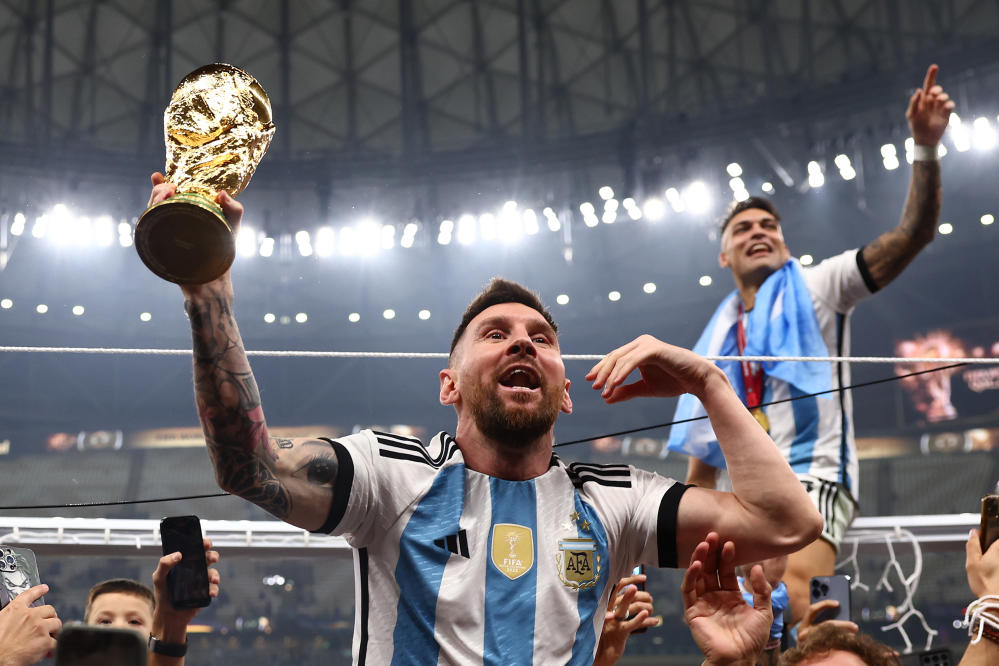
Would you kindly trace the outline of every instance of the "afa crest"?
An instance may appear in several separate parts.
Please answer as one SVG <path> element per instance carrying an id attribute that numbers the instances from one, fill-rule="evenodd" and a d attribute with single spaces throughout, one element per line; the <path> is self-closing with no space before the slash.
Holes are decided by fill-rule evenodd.
<path id="1" fill-rule="evenodd" d="M 555 556 L 561 582 L 568 587 L 574 590 L 584 590 L 593 587 L 600 578 L 601 570 L 601 558 L 594 540 L 586 538 L 568 538 L 559 540 L 559 549 Z"/>
<path id="2" fill-rule="evenodd" d="M 498 523 L 493 526 L 492 537 L 491 559 L 494 566 L 502 573 L 511 580 L 515 580 L 531 570 L 534 562 L 534 553 L 533 534 L 530 528 L 515 524 Z"/>

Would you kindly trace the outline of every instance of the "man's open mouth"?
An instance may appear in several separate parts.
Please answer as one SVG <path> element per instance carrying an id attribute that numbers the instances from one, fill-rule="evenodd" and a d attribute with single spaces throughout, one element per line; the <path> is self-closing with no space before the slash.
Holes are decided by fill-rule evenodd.
<path id="1" fill-rule="evenodd" d="M 501 375 L 499 381 L 500 385 L 509 388 L 518 388 L 531 390 L 535 390 L 539 388 L 541 384 L 540 377 L 536 370 L 528 366 L 516 366 L 509 369 Z"/>

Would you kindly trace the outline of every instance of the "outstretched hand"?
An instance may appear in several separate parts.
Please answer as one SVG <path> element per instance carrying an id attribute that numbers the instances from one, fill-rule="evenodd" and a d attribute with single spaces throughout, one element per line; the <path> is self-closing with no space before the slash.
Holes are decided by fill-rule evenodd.
<path id="1" fill-rule="evenodd" d="M 153 627 L 155 636 L 158 627 L 180 630 L 185 629 L 201 609 L 175 609 L 170 600 L 170 596 L 167 584 L 167 575 L 181 560 L 181 553 L 175 552 L 163 556 L 159 561 L 157 567 L 152 576 L 155 599 L 155 609 Z M 209 568 L 209 596 L 214 599 L 219 595 L 220 585 L 220 572 L 214 568 Z M 207 563 L 209 567 L 219 561 L 220 556 L 218 552 L 211 549 L 212 545 L 210 539 L 204 538 L 203 543 Z"/>
<path id="2" fill-rule="evenodd" d="M 668 344 L 646 334 L 609 353 L 591 369 L 585 378 L 592 383 L 593 389 L 602 390 L 601 395 L 607 403 L 615 403 L 637 397 L 673 397 L 684 393 L 701 394 L 711 376 L 722 373 L 715 366 L 699 355 L 688 350 Z M 636 368 L 641 375 L 641 379 L 630 384 L 622 384 Z"/>
<path id="3" fill-rule="evenodd" d="M 753 566 L 747 579 L 753 594 L 753 605 L 749 606 L 743 598 L 735 572 L 735 544 L 730 541 L 721 544 L 717 533 L 711 532 L 694 550 L 681 587 L 684 606 L 684 620 L 690 628 L 693 638 L 706 657 L 706 664 L 754 664 L 766 645 L 773 618 L 770 595 L 772 590 L 760 565 Z"/>
<path id="4" fill-rule="evenodd" d="M 950 115 L 955 108 L 955 104 L 941 86 L 934 83 L 939 69 L 937 65 L 933 63 L 927 70 L 924 81 L 923 86 L 915 91 L 911 97 L 907 110 L 906 115 L 915 144 L 920 145 L 933 146 L 937 145 L 943 136 L 948 124 Z"/>

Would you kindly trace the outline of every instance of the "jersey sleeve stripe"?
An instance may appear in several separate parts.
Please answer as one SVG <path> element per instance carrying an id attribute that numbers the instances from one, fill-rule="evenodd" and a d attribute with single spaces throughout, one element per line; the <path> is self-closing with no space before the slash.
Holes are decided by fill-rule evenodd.
<path id="1" fill-rule="evenodd" d="M 680 500 L 690 485 L 675 482 L 665 493 L 660 503 L 657 522 L 657 539 L 658 545 L 659 567 L 664 568 L 674 568 L 678 567 L 677 538 L 677 517 Z"/>
<path id="2" fill-rule="evenodd" d="M 326 438 L 319 438 L 331 444 L 337 459 L 337 472 L 329 512 L 324 523 L 315 533 L 330 534 L 338 526 L 346 511 L 353 483 L 354 469 L 352 458 L 348 450 L 339 442 Z"/>

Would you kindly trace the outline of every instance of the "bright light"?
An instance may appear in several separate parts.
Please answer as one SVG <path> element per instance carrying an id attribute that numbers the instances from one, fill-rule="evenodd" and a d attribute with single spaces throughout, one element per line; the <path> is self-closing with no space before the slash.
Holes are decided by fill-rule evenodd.
<path id="1" fill-rule="evenodd" d="M 657 287 L 656 283 L 648 282 L 643 285 L 643 291 L 647 294 L 652 294 L 656 292 Z"/>
<path id="2" fill-rule="evenodd" d="M 270 237 L 265 237 L 261 242 L 259 248 L 259 253 L 261 257 L 269 257 L 273 255 L 274 247 L 275 243 L 274 238 Z"/>
<path id="3" fill-rule="evenodd" d="M 844 181 L 848 181 L 852 180 L 857 176 L 856 172 L 852 166 L 849 165 L 845 168 L 840 170 L 840 174 Z"/>
<path id="4" fill-rule="evenodd" d="M 619 206 L 619 202 L 615 199 L 609 199 L 605 201 L 604 208 L 605 211 L 617 211 Z"/>
<path id="5" fill-rule="evenodd" d="M 611 224 L 615 222 L 617 218 L 617 213 L 613 210 L 606 210 L 601 217 L 602 221 L 607 224 Z"/>
<path id="6" fill-rule="evenodd" d="M 767 181 L 762 184 L 761 188 L 763 192 L 769 194 L 773 194 L 775 190 L 774 186 L 771 182 Z"/>
<path id="7" fill-rule="evenodd" d="M 121 221 L 118 225 L 119 244 L 123 247 L 129 247 L 133 244 L 132 227 L 127 221 Z"/>
<path id="8" fill-rule="evenodd" d="M 701 286 L 706 287 L 712 285 L 712 279 L 710 275 L 703 275 L 699 278 L 698 282 Z"/>
<path id="9" fill-rule="evenodd" d="M 815 161 L 811 161 L 807 163 L 808 177 L 808 183 L 811 188 L 821 188 L 824 184 L 824 177 L 819 164 Z"/>
<path id="10" fill-rule="evenodd" d="M 40 314 L 44 314 L 48 312 L 48 306 L 45 304 L 40 304 L 36 306 L 36 312 Z"/>
<path id="11" fill-rule="evenodd" d="M 139 317 L 142 322 L 149 322 L 151 319 L 151 313 L 147 312 L 142 312 Z"/>
<path id="12" fill-rule="evenodd" d="M 737 192 L 746 189 L 744 181 L 741 177 L 734 177 L 730 179 L 729 184 L 730 188 L 733 192 Z"/>
<path id="13" fill-rule="evenodd" d="M 502 242 L 509 243 L 514 242 L 520 239 L 523 234 L 523 222 L 515 207 L 505 206 L 496 221 L 496 229 L 497 235 Z"/>
<path id="14" fill-rule="evenodd" d="M 0 300 L 0 308 L 5 309 L 10 309 L 13 307 L 13 303 L 12 299 L 8 298 L 3 298 L 5 299 Z"/>
<path id="15" fill-rule="evenodd" d="M 949 223 L 945 222 L 938 225 L 938 230 L 941 235 L 950 235 L 953 231 L 953 225 Z"/>
<path id="16" fill-rule="evenodd" d="M 274 322 L 276 320 L 276 316 L 272 313 L 266 313 L 264 316 L 264 321 L 269 324 Z"/>
<path id="17" fill-rule="evenodd" d="M 666 198 L 675 212 L 683 212 L 686 208 L 684 201 L 679 192 L 676 188 L 671 187 L 666 190 L 665 193 Z"/>
<path id="18" fill-rule="evenodd" d="M 535 235 L 540 231 L 537 215 L 533 209 L 527 209 L 523 211 L 522 217 L 524 229 L 528 235 Z"/>
<path id="19" fill-rule="evenodd" d="M 973 142 L 976 149 L 980 151 L 986 151 L 994 149 L 997 143 L 997 137 L 996 132 L 986 117 L 979 117 L 974 120 L 972 127 L 973 131 Z"/>
<path id="20" fill-rule="evenodd" d="M 900 167 L 900 163 L 898 159 L 896 146 L 890 143 L 882 145 L 880 150 L 883 160 L 883 165 L 886 170 L 894 170 Z"/>
<path id="21" fill-rule="evenodd" d="M 735 162 L 727 164 L 726 170 L 730 177 L 735 178 L 741 176 L 743 173 L 742 166 Z"/>
<path id="22" fill-rule="evenodd" d="M 584 202 L 579 205 L 579 209 L 581 213 L 585 216 L 594 215 L 595 209 L 592 203 L 588 202 Z"/>
<path id="23" fill-rule="evenodd" d="M 307 313 L 300 312 L 295 315 L 295 321 L 298 323 L 305 323 L 308 321 L 308 317 Z"/>
<path id="24" fill-rule="evenodd" d="M 93 241 L 93 229 L 91 221 L 89 217 L 79 217 L 75 221 L 70 221 L 68 225 L 68 231 L 73 243 L 79 247 L 89 247 Z"/>
<path id="25" fill-rule="evenodd" d="M 114 241 L 114 225 L 110 216 L 105 215 L 97 218 L 94 222 L 93 230 L 95 243 L 100 247 L 108 247 L 112 245 Z"/>
<path id="26" fill-rule="evenodd" d="M 495 239 L 497 234 L 496 223 L 496 219 L 494 215 L 490 213 L 484 213 L 479 216 L 479 234 L 483 240 L 491 240 Z"/>
<path id="27" fill-rule="evenodd" d="M 420 320 L 428 320 L 431 318 L 431 314 L 430 310 L 423 309 L 419 311 L 418 316 Z"/>
<path id="28" fill-rule="evenodd" d="M 390 320 L 396 317 L 396 312 L 392 309 L 387 309 L 382 312 L 383 316 L 386 320 Z"/>
<path id="29" fill-rule="evenodd" d="M 958 114 L 952 113 L 949 120 L 948 130 L 955 148 L 959 152 L 965 152 L 971 149 L 971 134 L 966 126 L 962 122 Z"/>
<path id="30" fill-rule="evenodd" d="M 630 219 L 634 220 L 638 220 L 642 218 L 642 212 L 633 198 L 629 197 L 623 200 L 622 203 Z"/>
<path id="31" fill-rule="evenodd" d="M 356 323 L 360 321 L 360 314 L 356 312 L 353 312 L 348 315 L 348 320 L 352 323 Z"/>
<path id="32" fill-rule="evenodd" d="M 297 246 L 299 252 L 302 257 L 308 257 L 313 255 L 313 248 L 311 244 L 301 244 Z"/>
<path id="33" fill-rule="evenodd" d="M 665 215 L 666 210 L 665 203 L 660 199 L 654 197 L 646 200 L 643 206 L 644 216 L 651 221 L 660 221 Z"/>
<path id="34" fill-rule="evenodd" d="M 374 220 L 368 219 L 364 219 L 356 225 L 353 234 L 355 251 L 362 256 L 369 256 L 375 254 L 381 248 L 385 248 L 384 227 Z M 394 226 L 392 229 L 392 242 L 394 246 Z M 341 242 L 341 251 L 346 243 Z"/>
<path id="35" fill-rule="evenodd" d="M 621 293 L 615 290 L 608 293 L 608 299 L 613 302 L 618 302 L 621 298 Z"/>
<path id="36" fill-rule="evenodd" d="M 811 254 L 804 254 L 800 256 L 799 260 L 802 265 L 807 266 L 811 265 L 814 260 Z"/>
<path id="37" fill-rule="evenodd" d="M 84 306 L 80 305 L 76 305 L 72 307 L 72 314 L 76 316 L 81 316 L 84 314 L 85 310 Z"/>
<path id="38" fill-rule="evenodd" d="M 10 231 L 13 236 L 21 236 L 25 230 L 26 220 L 25 215 L 21 212 L 19 212 L 14 215 Z"/>
<path id="39" fill-rule="evenodd" d="M 561 223 L 555 211 L 550 207 L 546 207 L 543 211 L 548 226 L 551 231 L 556 232 L 561 229 Z"/>
<path id="40" fill-rule="evenodd" d="M 48 216 L 43 214 L 36 219 L 34 224 L 33 224 L 31 233 L 33 237 L 41 239 L 46 236 L 48 225 Z"/>
<path id="41" fill-rule="evenodd" d="M 834 164 L 841 170 L 852 164 L 848 156 L 844 154 L 837 154 L 834 159 Z"/>
<path id="42" fill-rule="evenodd" d="M 311 238 L 309 232 L 306 230 L 299 230 L 294 237 L 297 244 L 302 245 L 311 245 Z"/>
<path id="43" fill-rule="evenodd" d="M 567 294 L 560 294 L 556 296 L 556 303 L 559 305 L 564 305 L 568 304 L 570 299 Z"/>
<path id="44" fill-rule="evenodd" d="M 350 226 L 345 226 L 340 228 L 338 236 L 339 251 L 341 255 L 350 256 L 356 252 L 357 248 L 357 244 L 355 238 L 355 229 Z"/>
<path id="45" fill-rule="evenodd" d="M 682 195 L 687 207 L 692 213 L 697 214 L 706 212 L 711 207 L 711 196 L 708 187 L 703 181 L 695 180 L 687 186 Z"/>
<path id="46" fill-rule="evenodd" d="M 744 201 L 750 198 L 750 194 L 749 194 L 748 190 L 742 189 L 744 190 L 737 191 L 733 193 L 733 197 L 734 197 L 736 201 Z"/>
<path id="47" fill-rule="evenodd" d="M 405 225 L 400 243 L 401 247 L 406 248 L 410 248 L 414 243 L 416 234 L 418 230 L 418 224 L 414 222 L 410 222 Z"/>
<path id="48" fill-rule="evenodd" d="M 588 215 L 584 215 L 583 222 L 588 227 L 596 227 L 599 223 L 598 219 L 593 213 Z"/>
<path id="49" fill-rule="evenodd" d="M 396 229 L 394 225 L 386 224 L 381 227 L 381 245 L 382 249 L 392 249 L 395 244 L 395 237 Z"/>
<path id="50" fill-rule="evenodd" d="M 440 223 L 437 241 L 440 245 L 447 245 L 451 243 L 454 227 L 454 222 L 449 219 L 445 219 Z"/>
<path id="51" fill-rule="evenodd" d="M 986 226 L 990 225 L 994 223 L 994 216 L 991 214 L 986 214 L 981 216 L 980 220 L 981 224 Z"/>
<path id="52" fill-rule="evenodd" d="M 253 256 L 257 253 L 256 234 L 255 230 L 248 226 L 241 226 L 237 234 L 235 243 L 236 249 L 240 256 L 247 257 Z"/>
<path id="53" fill-rule="evenodd" d="M 602 199 L 607 200 L 614 198 L 614 193 L 613 189 L 609 186 L 603 186 L 599 188 L 598 193 Z"/>
<path id="54" fill-rule="evenodd" d="M 457 238 L 458 243 L 464 245 L 468 245 L 472 243 L 476 240 L 477 233 L 476 224 L 476 219 L 471 215 L 466 214 L 461 216 L 458 221 Z"/>
<path id="55" fill-rule="evenodd" d="M 335 247 L 335 232 L 330 226 L 322 226 L 316 231 L 315 248 L 315 252 L 318 257 L 328 257 L 333 254 Z"/>

